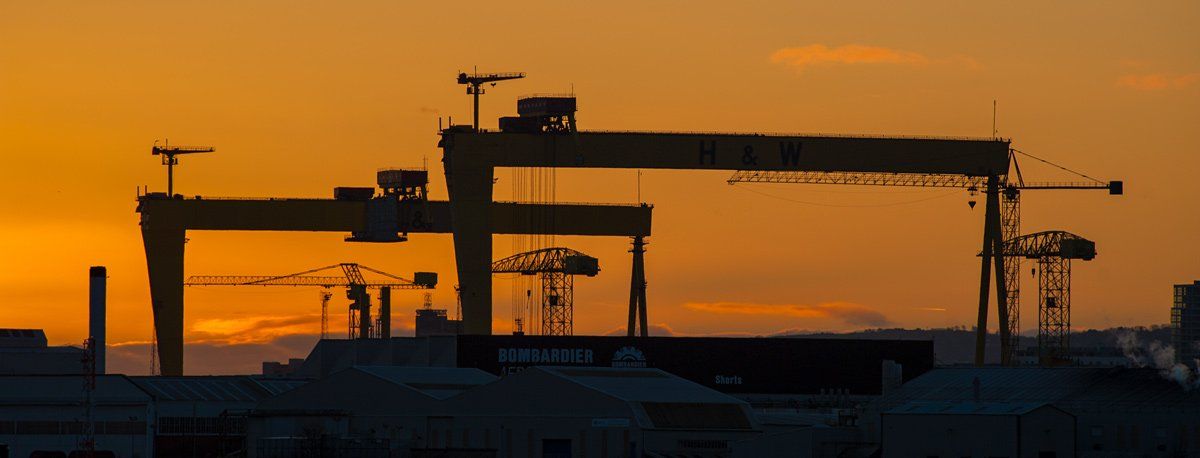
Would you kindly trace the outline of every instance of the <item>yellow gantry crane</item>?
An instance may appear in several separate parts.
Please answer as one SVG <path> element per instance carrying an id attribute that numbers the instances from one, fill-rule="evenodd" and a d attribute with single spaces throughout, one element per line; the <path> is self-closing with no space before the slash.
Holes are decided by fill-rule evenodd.
<path id="1" fill-rule="evenodd" d="M 395 289 L 433 289 L 437 283 L 437 274 L 432 272 L 416 272 L 411 280 L 355 263 L 342 263 L 291 274 L 273 276 L 261 275 L 200 275 L 188 277 L 184 286 L 305 286 L 325 288 L 346 287 L 347 298 L 351 300 L 348 333 L 349 339 L 390 338 L 390 290 Z M 378 320 L 371 319 L 369 290 L 378 289 L 380 306 Z M 327 332 L 327 307 L 330 293 L 322 292 L 322 339 Z M 379 279 L 368 279 L 362 271 L 373 274 Z M 340 275 L 329 275 L 329 271 L 340 272 Z"/>

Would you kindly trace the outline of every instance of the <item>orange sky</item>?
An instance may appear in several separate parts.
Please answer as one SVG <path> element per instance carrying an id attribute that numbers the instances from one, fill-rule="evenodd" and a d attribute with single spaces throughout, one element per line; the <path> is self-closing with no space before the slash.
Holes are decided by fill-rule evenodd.
<path id="1" fill-rule="evenodd" d="M 1073 322 L 1077 328 L 1161 324 L 1169 319 L 1170 285 L 1200 278 L 1198 234 L 1200 83 L 1200 5 L 1192 1 L 1071 4 L 936 2 L 902 8 L 890 2 L 821 6 L 784 2 L 498 2 L 412 5 L 406 2 L 118 2 L 64 6 L 39 2 L 0 2 L 0 206 L 0 326 L 45 328 L 53 344 L 76 344 L 86 336 L 86 267 L 106 264 L 110 273 L 110 342 L 135 350 L 151 336 L 148 287 L 134 201 L 136 187 L 165 188 L 165 172 L 148 150 L 155 138 L 218 146 L 217 154 L 182 159 L 177 191 L 212 196 L 329 196 L 334 185 L 371 185 L 379 167 L 431 165 L 434 197 L 445 197 L 435 133 L 439 115 L 469 121 L 470 100 L 452 80 L 458 69 L 529 72 L 527 80 L 502 83 L 483 97 L 484 127 L 515 111 L 515 97 L 525 93 L 577 90 L 583 129 L 809 132 L 988 136 L 991 129 L 991 100 L 999 99 L 999 132 L 1025 151 L 1103 178 L 1125 179 L 1128 195 L 1114 198 L 1099 192 L 1030 192 L 1024 197 L 1024 232 L 1063 228 L 1098 241 L 1098 258 L 1075 266 Z M 982 207 L 970 210 L 964 191 L 724 184 L 725 172 L 648 171 L 642 174 L 642 199 L 657 205 L 648 259 L 650 322 L 680 334 L 768 334 L 786 330 L 847 330 L 881 326 L 930 327 L 972 324 L 975 311 Z M 341 234 L 212 233 L 190 232 L 186 268 L 189 273 L 285 273 L 350 260 L 406 276 L 417 269 L 441 272 L 437 303 L 450 305 L 455 274 L 449 236 L 419 235 L 402 245 L 344 244 Z M 200 356 L 239 351 L 243 373 L 260 360 L 304 355 L 318 326 L 319 301 L 313 289 L 188 289 L 186 319 L 191 374 L 229 370 Z M 628 240 L 561 237 L 559 242 L 601 258 L 602 274 L 577 281 L 576 333 L 602 334 L 623 326 L 629 275 Z M 559 171 L 559 201 L 636 202 L 636 171 Z M 496 281 L 497 332 L 507 332 L 509 282 Z M 396 315 L 404 328 L 420 294 L 400 293 Z M 1025 178 L 1052 180 L 1068 176 L 1025 160 Z M 1027 293 L 1021 327 L 1033 330 L 1037 311 Z M 123 371 L 145 372 L 148 359 L 131 352 Z M 340 295 L 331 314 L 333 330 L 346 327 Z M 498 236 L 495 256 L 510 255 L 508 238 Z M 508 171 L 501 171 L 498 198 L 506 198 Z"/>

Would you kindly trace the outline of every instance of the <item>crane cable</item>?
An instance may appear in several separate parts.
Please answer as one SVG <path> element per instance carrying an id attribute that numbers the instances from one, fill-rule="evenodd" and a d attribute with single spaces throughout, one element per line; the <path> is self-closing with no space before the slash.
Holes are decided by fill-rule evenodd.
<path id="1" fill-rule="evenodd" d="M 1107 184 L 1104 181 L 1097 179 L 1085 174 L 1068 168 L 1033 155 L 1014 148 L 1009 148 L 1014 152 L 1041 162 L 1067 172 L 1101 184 Z"/>

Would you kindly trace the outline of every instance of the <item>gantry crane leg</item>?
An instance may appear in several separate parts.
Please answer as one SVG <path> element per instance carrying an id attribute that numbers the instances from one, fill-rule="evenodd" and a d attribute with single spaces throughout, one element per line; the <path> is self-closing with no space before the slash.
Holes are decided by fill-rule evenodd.
<path id="1" fill-rule="evenodd" d="M 184 275 L 184 258 L 185 228 L 167 225 L 162 221 L 152 224 L 146 220 L 141 227 L 147 260 L 147 267 L 151 291 L 152 307 L 161 373 L 164 375 L 183 376 L 183 310 L 184 286 L 181 280 Z"/>
<path id="2" fill-rule="evenodd" d="M 645 243 L 643 237 L 636 235 L 633 239 L 633 247 L 630 252 L 634 254 L 631 272 L 631 284 L 627 330 L 627 335 L 631 337 L 637 335 L 636 331 L 640 323 L 640 335 L 644 337 L 648 336 L 646 301 L 646 286 L 644 262 Z"/>
<path id="3" fill-rule="evenodd" d="M 1007 341 L 1007 330 L 1005 325 L 1008 321 L 1006 301 L 1004 263 L 1000 208 L 1000 178 L 996 175 L 989 175 L 986 187 L 985 220 L 981 258 L 981 277 L 976 333 L 975 364 L 980 367 L 984 364 L 987 333 L 988 307 L 991 270 L 992 264 L 995 264 L 996 273 L 998 312 L 1002 340 Z"/>
<path id="4" fill-rule="evenodd" d="M 1004 330 L 1001 335 L 1001 364 L 1007 366 L 1016 365 L 1015 356 L 1019 350 L 1020 288 L 1020 267 L 1022 257 L 1013 255 L 1002 250 L 1004 261 L 1004 295 L 1006 299 L 1007 318 L 1000 323 Z M 1006 187 L 1002 192 L 1001 206 L 1002 234 L 1002 245 L 1020 236 L 1020 190 L 1012 187 Z"/>

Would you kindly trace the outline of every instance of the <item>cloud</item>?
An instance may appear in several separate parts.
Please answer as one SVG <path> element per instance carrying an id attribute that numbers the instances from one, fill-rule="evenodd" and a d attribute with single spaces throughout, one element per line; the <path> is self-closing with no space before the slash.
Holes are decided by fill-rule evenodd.
<path id="1" fill-rule="evenodd" d="M 648 325 L 648 334 L 651 336 L 675 336 L 680 335 L 675 331 L 666 323 L 658 323 Z M 604 333 L 605 336 L 623 336 L 627 334 L 626 326 L 621 326 Z"/>
<path id="2" fill-rule="evenodd" d="M 1200 81 L 1200 72 L 1195 73 L 1183 74 L 1162 73 L 1136 74 L 1122 76 L 1116 81 L 1117 86 L 1144 91 L 1156 91 L 1170 89 L 1180 89 L 1192 86 Z"/>
<path id="3" fill-rule="evenodd" d="M 190 343 L 209 343 L 221 345 L 256 343 L 265 343 L 287 335 L 300 334 L 317 334 L 320 329 L 320 314 L 306 314 L 291 316 L 257 316 L 230 318 L 217 318 L 199 319 L 192 323 L 185 339 Z"/>
<path id="4" fill-rule="evenodd" d="M 821 44 L 812 44 L 807 46 L 783 48 L 776 51 L 770 56 L 771 62 L 792 67 L 799 71 L 809 66 L 872 64 L 912 65 L 923 65 L 929 63 L 930 59 L 919 53 L 883 47 L 851 44 L 831 48 Z"/>
<path id="5" fill-rule="evenodd" d="M 728 302 L 702 303 L 694 302 L 684 304 L 685 308 L 704 312 L 724 314 L 762 315 L 770 315 L 809 319 L 836 319 L 850 325 L 879 327 L 889 325 L 890 321 L 880 312 L 860 304 L 839 301 L 823 303 L 814 305 L 794 304 L 767 304 Z"/>
<path id="6" fill-rule="evenodd" d="M 210 342 L 187 342 L 184 347 L 186 374 L 193 375 L 260 374 L 262 361 L 286 361 L 290 358 L 305 358 L 319 339 L 319 334 L 294 334 L 280 337 L 262 342 L 229 344 Z M 133 375 L 149 375 L 150 365 L 150 344 L 146 342 L 126 342 L 109 345 L 107 353 L 107 367 L 109 372 Z"/>

